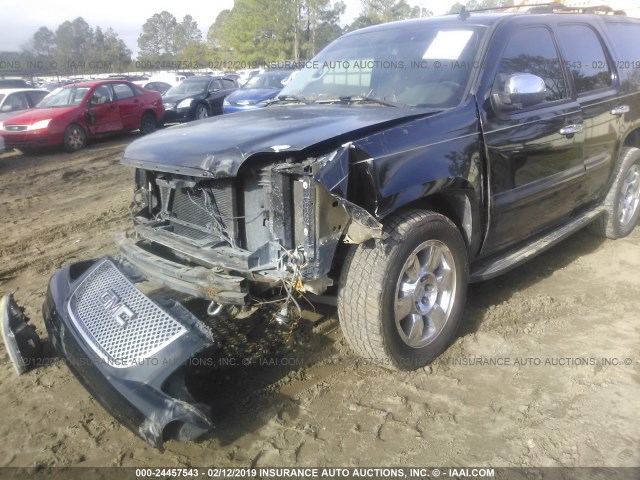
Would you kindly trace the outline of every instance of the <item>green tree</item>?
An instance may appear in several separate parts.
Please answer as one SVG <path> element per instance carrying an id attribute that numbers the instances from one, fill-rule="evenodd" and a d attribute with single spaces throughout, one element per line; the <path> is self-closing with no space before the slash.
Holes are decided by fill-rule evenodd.
<path id="1" fill-rule="evenodd" d="M 363 0 L 363 9 L 361 13 L 347 29 L 349 31 L 373 25 L 394 21 L 420 17 L 423 13 L 420 7 L 413 7 L 405 0 Z"/>
<path id="2" fill-rule="evenodd" d="M 343 2 L 326 0 L 236 0 L 233 10 L 221 12 L 209 29 L 206 42 L 220 55 L 225 55 L 226 59 L 259 62 L 286 60 L 298 60 L 311 58 L 323 47 L 342 33 L 339 21 L 346 8 Z"/>
<path id="3" fill-rule="evenodd" d="M 330 0 L 305 0 L 301 5 L 299 16 L 299 20 L 304 26 L 301 30 L 303 42 L 301 50 L 301 57 L 308 59 L 313 57 L 316 53 L 329 43 L 342 34 L 342 30 L 339 26 L 339 21 L 346 9 L 346 5 L 340 1 L 332 4 Z"/>
<path id="4" fill-rule="evenodd" d="M 178 24 L 176 19 L 170 12 L 165 11 L 155 14 L 146 21 L 142 28 L 142 32 L 138 38 L 139 58 L 157 59 L 161 57 L 172 57 L 175 53 L 175 43 L 176 31 Z"/>
<path id="5" fill-rule="evenodd" d="M 175 29 L 174 46 L 174 53 L 179 54 L 183 52 L 189 43 L 201 43 L 202 39 L 202 33 L 198 27 L 197 23 L 190 15 L 186 15 L 183 19 L 181 23 L 177 25 Z"/>
<path id="6" fill-rule="evenodd" d="M 291 59 L 293 54 L 294 36 L 294 24 L 299 3 L 285 0 L 236 0 L 233 8 L 227 16 L 221 29 L 219 39 L 221 49 L 229 55 L 229 60 L 238 60 L 249 61 L 258 63 L 267 61 Z"/>
<path id="7" fill-rule="evenodd" d="M 206 67 L 208 61 L 214 59 L 215 55 L 214 50 L 204 43 L 202 42 L 193 41 L 188 44 L 178 58 L 182 61 L 192 65 L 197 65 L 202 68 Z"/>
<path id="8" fill-rule="evenodd" d="M 209 28 L 207 35 L 207 42 L 208 46 L 214 49 L 218 49 L 221 47 L 220 36 L 227 19 L 231 11 L 232 10 L 226 9 L 220 12 L 216 18 L 214 22 Z"/>
<path id="9" fill-rule="evenodd" d="M 55 51 L 55 33 L 45 26 L 42 26 L 37 30 L 33 36 L 32 49 L 32 53 L 37 57 L 41 56 L 50 59 L 53 55 Z"/>
<path id="10" fill-rule="evenodd" d="M 89 59 L 89 55 L 93 41 L 93 30 L 81 16 L 72 21 L 65 21 L 58 27 L 55 34 L 56 54 L 56 59 L 61 69 L 61 73 L 72 74 L 78 74 L 84 72 L 84 65 Z"/>
<path id="11" fill-rule="evenodd" d="M 129 65 L 132 63 L 132 52 L 112 28 L 108 28 L 104 34 L 104 42 L 103 61 L 110 65 L 113 72 L 122 72 L 127 70 Z"/>

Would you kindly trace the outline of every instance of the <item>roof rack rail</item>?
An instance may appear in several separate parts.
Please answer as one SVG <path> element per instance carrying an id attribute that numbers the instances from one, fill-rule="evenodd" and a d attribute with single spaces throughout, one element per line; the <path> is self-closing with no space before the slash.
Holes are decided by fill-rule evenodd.
<path id="1" fill-rule="evenodd" d="M 625 12 L 621 10 L 614 10 L 609 6 L 605 5 L 591 6 L 583 6 L 585 7 L 564 5 L 556 3 L 557 4 L 543 4 L 531 6 L 527 13 L 573 13 L 596 14 L 605 14 L 626 16 Z"/>
<path id="2" fill-rule="evenodd" d="M 543 4 L 529 5 L 514 5 L 508 6 L 490 7 L 468 10 L 463 5 L 457 14 L 461 20 L 465 20 L 469 18 L 471 13 L 494 11 L 516 11 L 527 8 L 526 13 L 536 14 L 545 13 L 574 13 L 597 14 L 605 14 L 626 16 L 625 12 L 621 10 L 614 10 L 610 7 L 606 5 L 583 7 L 566 6 L 557 2 L 552 2 Z"/>

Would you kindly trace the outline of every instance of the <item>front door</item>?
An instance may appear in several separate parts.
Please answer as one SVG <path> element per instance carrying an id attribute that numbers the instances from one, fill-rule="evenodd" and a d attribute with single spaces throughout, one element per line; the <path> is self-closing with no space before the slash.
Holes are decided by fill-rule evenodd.
<path id="1" fill-rule="evenodd" d="M 103 84 L 96 87 L 90 95 L 88 101 L 87 108 L 87 121 L 88 127 L 92 135 L 103 134 L 122 130 L 122 122 L 118 106 L 114 99 L 114 95 L 111 86 L 107 84 Z"/>
<path id="2" fill-rule="evenodd" d="M 520 25 L 516 22 L 511 22 L 497 31 L 488 58 L 498 59 L 493 68 L 487 68 L 484 73 L 483 92 L 479 92 L 484 101 L 480 108 L 488 162 L 489 190 L 489 226 L 482 252 L 483 256 L 497 253 L 527 239 L 551 226 L 570 214 L 577 204 L 584 179 L 582 117 L 580 106 L 570 95 L 568 84 L 552 30 L 542 25 Z M 530 106 L 517 105 L 501 106 L 494 100 L 503 89 L 507 78 L 513 74 L 534 74 L 544 80 L 546 87 L 545 99 L 540 103 Z"/>

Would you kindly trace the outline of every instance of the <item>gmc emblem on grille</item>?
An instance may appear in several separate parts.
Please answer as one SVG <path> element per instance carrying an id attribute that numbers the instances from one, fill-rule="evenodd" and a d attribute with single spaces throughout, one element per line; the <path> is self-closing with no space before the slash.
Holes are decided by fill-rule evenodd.
<path id="1" fill-rule="evenodd" d="M 124 304 L 113 290 L 110 289 L 103 292 L 99 297 L 101 303 L 115 321 L 123 328 L 127 327 L 128 322 L 134 319 L 136 315 L 131 309 Z"/>

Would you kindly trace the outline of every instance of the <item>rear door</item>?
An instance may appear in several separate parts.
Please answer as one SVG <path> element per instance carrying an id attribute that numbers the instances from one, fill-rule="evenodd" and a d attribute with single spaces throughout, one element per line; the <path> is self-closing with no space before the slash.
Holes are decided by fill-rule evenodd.
<path id="1" fill-rule="evenodd" d="M 617 143 L 619 136 L 620 116 L 629 111 L 629 98 L 619 98 L 619 87 L 614 74 L 612 61 L 609 52 L 605 51 L 602 38 L 591 25 L 580 23 L 560 23 L 557 27 L 557 34 L 562 54 L 568 68 L 576 97 L 581 108 L 583 120 L 584 154 L 584 161 L 587 177 L 584 186 L 584 204 L 588 203 L 602 196 L 608 183 L 609 173 L 615 161 Z"/>
<path id="2" fill-rule="evenodd" d="M 141 97 L 137 95 L 135 90 L 131 86 L 126 83 L 114 83 L 113 86 L 124 130 L 135 130 L 140 128 L 141 118 L 144 111 L 144 103 Z"/>
<path id="3" fill-rule="evenodd" d="M 484 72 L 479 94 L 484 99 L 480 111 L 488 163 L 489 185 L 489 226 L 482 254 L 489 255 L 506 249 L 531 237 L 567 217 L 575 207 L 581 195 L 581 186 L 584 179 L 583 146 L 584 136 L 579 131 L 583 120 L 580 106 L 571 95 L 553 31 L 546 25 L 529 24 L 525 16 L 500 26 L 493 37 L 487 58 L 487 66 Z M 511 74 L 533 74 L 543 79 L 546 86 L 545 101 L 525 108 L 514 106 L 509 109 L 498 106 L 494 100 L 504 89 L 505 81 Z"/>

